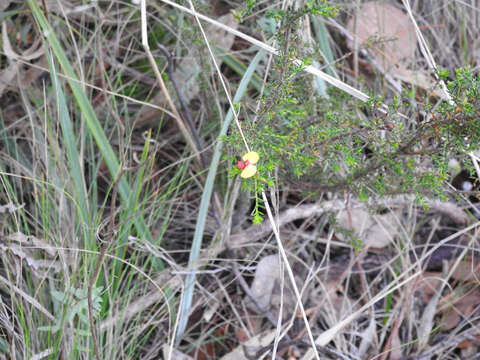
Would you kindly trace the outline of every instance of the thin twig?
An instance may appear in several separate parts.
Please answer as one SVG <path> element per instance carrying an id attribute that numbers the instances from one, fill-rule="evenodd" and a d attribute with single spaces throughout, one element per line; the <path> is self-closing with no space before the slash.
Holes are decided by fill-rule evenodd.
<path id="1" fill-rule="evenodd" d="M 43 10 L 45 17 L 48 20 L 46 21 L 50 21 L 48 13 L 48 9 L 46 3 L 46 1 L 44 0 L 42 0 Z"/>
<path id="2" fill-rule="evenodd" d="M 145 1 L 141 1 L 141 20 L 142 44 L 145 50 L 147 56 L 156 78 L 160 86 L 161 90 L 165 97 L 166 101 L 170 108 L 178 127 L 190 148 L 195 155 L 198 163 L 201 167 L 202 162 L 196 144 L 187 128 L 184 123 L 178 111 L 171 98 L 167 88 L 150 49 L 148 42 L 147 29 L 146 9 L 146 5 Z"/>
<path id="3" fill-rule="evenodd" d="M 180 106 L 181 111 L 190 128 L 190 129 L 199 151 L 203 168 L 207 167 L 207 162 L 203 150 L 205 146 L 202 140 L 199 135 L 192 118 L 184 97 L 180 90 L 179 86 L 174 73 L 173 60 L 172 54 L 168 51 L 166 47 L 161 44 L 157 44 L 157 46 L 167 59 L 167 70 L 169 78 L 174 88 L 177 95 Z"/>
<path id="4" fill-rule="evenodd" d="M 161 44 L 157 44 L 158 48 L 160 49 L 167 59 L 167 70 L 169 78 L 176 92 L 182 113 L 188 124 L 199 151 L 202 169 L 206 169 L 209 165 L 205 156 L 205 149 L 206 147 L 197 130 L 194 123 L 184 97 L 179 88 L 174 71 L 172 54 Z M 219 225 L 221 224 L 221 220 L 222 208 L 218 192 L 214 191 L 214 198 L 215 204 L 214 211 L 214 215 Z"/>

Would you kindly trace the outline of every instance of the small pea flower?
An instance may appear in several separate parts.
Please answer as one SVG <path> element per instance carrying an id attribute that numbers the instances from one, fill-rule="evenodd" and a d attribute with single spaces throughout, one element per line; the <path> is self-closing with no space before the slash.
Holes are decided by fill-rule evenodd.
<path id="1" fill-rule="evenodd" d="M 244 161 L 238 161 L 237 164 L 237 168 L 242 170 L 241 174 L 239 175 L 243 178 L 248 178 L 253 176 L 256 174 L 257 170 L 256 166 L 254 164 L 258 163 L 259 158 L 259 154 L 256 152 L 250 152 L 246 154 L 245 154 L 242 159 Z"/>

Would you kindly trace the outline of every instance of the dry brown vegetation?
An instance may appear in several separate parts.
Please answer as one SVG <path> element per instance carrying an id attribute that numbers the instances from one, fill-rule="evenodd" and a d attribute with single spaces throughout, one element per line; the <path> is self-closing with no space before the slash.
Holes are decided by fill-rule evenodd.
<path id="1" fill-rule="evenodd" d="M 300 8 L 304 1 L 255 2 L 240 23 L 235 15 L 247 8 L 247 2 L 219 0 L 192 2 L 146 1 L 145 18 L 135 1 L 3 0 L 0 4 L 1 39 L 0 54 L 0 251 L 0 359 L 272 359 L 324 359 L 439 360 L 480 358 L 480 286 L 478 174 L 464 170 L 452 152 L 448 179 L 443 182 L 447 197 L 440 199 L 431 194 L 421 199 L 406 193 L 362 199 L 348 185 L 341 189 L 319 188 L 314 176 L 294 177 L 289 169 L 271 168 L 268 174 L 274 185 L 265 187 L 263 198 L 273 211 L 260 225 L 252 224 L 255 194 L 239 176 L 232 176 L 237 147 L 223 143 L 222 128 L 229 120 L 231 129 L 260 113 L 260 98 L 285 69 L 276 63 L 269 44 L 276 45 L 267 11 Z M 405 115 L 410 124 L 426 120 L 425 102 L 434 110 L 451 98 L 433 71 L 436 64 L 454 74 L 456 68 L 469 66 L 471 73 L 478 77 L 480 62 L 480 5 L 476 0 L 331 1 L 340 11 L 334 19 L 306 14 L 295 29 L 299 54 L 313 52 L 316 66 L 331 76 L 315 78 L 308 71 L 296 76 L 306 82 L 303 96 L 318 106 L 328 95 L 325 88 L 336 88 L 364 101 L 369 93 L 389 101 L 407 91 L 412 113 Z M 254 71 L 236 115 L 232 117 L 231 102 L 250 70 Z M 358 117 L 378 116 L 359 107 L 351 110 Z M 476 166 L 478 158 L 474 151 L 466 156 Z M 255 57 L 264 45 L 264 57 Z M 315 122 L 315 114 L 308 114 L 309 122 Z M 395 126 L 386 122 L 384 132 Z M 142 25 L 146 25 L 146 38 L 142 36 Z"/>

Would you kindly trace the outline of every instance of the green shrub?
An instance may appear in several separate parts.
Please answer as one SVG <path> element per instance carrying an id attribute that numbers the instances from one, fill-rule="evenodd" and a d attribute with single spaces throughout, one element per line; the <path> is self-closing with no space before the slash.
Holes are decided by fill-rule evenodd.
<path id="1" fill-rule="evenodd" d="M 257 113 L 250 112 L 247 106 L 241 107 L 242 124 L 252 150 L 261 155 L 257 175 L 245 181 L 245 186 L 256 193 L 257 205 L 259 192 L 273 182 L 273 170 L 277 168 L 278 181 L 309 193 L 332 192 L 348 192 L 365 200 L 373 195 L 383 195 L 414 193 L 420 200 L 422 196 L 445 196 L 445 181 L 450 178 L 448 162 L 452 157 L 460 159 L 470 168 L 468 153 L 478 148 L 480 137 L 479 76 L 475 77 L 468 69 L 459 69 L 447 86 L 454 101 L 450 104 L 446 102 L 435 108 L 430 104 L 428 94 L 423 94 L 423 102 L 413 101 L 413 92 L 407 92 L 389 101 L 385 99 L 372 97 L 367 103 L 362 103 L 335 89 L 329 89 L 329 98 L 316 96 L 311 90 L 311 80 L 293 60 L 299 57 L 298 47 L 289 44 L 299 44 L 298 32 L 293 30 L 298 16 L 282 14 L 289 22 L 277 18 L 282 23 L 286 23 L 276 36 L 282 47 L 281 56 L 277 57 L 273 71 L 268 82 L 268 95 L 260 99 L 261 105 Z M 242 156 L 244 152 L 237 128 L 229 136 L 231 160 L 235 165 L 233 154 Z M 258 204 L 254 212 L 255 222 L 260 222 Z M 448 72 L 443 70 L 438 73 L 443 79 L 447 79 Z M 310 63 L 310 57 L 303 57 L 304 64 Z M 239 170 L 233 168 L 232 175 L 238 174 Z"/>

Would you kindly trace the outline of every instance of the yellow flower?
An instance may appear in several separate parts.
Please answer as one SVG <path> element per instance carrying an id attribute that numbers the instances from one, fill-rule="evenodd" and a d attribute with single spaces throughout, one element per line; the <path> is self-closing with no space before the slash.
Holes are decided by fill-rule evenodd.
<path id="1" fill-rule="evenodd" d="M 243 161 L 248 161 L 249 164 L 255 164 L 258 162 L 259 158 L 259 154 L 256 152 L 250 152 L 246 154 L 242 157 Z"/>
<path id="2" fill-rule="evenodd" d="M 259 154 L 256 152 L 250 152 L 246 154 L 242 158 L 245 163 L 239 162 L 237 166 L 243 170 L 240 175 L 243 178 L 248 178 L 253 176 L 257 173 L 257 169 L 255 165 L 254 164 L 258 162 L 259 158 Z"/>
<path id="3" fill-rule="evenodd" d="M 257 169 L 255 165 L 249 164 L 251 165 L 247 165 L 243 171 L 241 172 L 240 176 L 243 178 L 247 178 L 251 177 L 255 175 L 257 171 Z"/>

